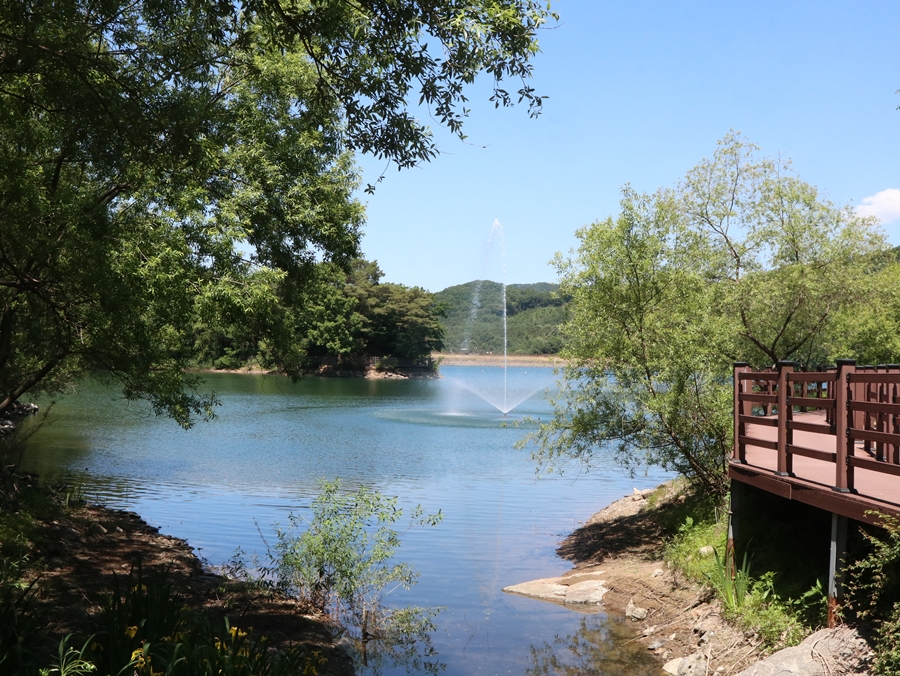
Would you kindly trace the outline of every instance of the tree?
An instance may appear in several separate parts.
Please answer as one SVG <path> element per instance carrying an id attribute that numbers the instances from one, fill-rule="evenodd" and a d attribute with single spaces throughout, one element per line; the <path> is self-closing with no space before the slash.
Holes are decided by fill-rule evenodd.
<path id="1" fill-rule="evenodd" d="M 535 115 L 543 102 L 526 83 L 537 48 L 536 31 L 550 16 L 547 8 L 532 0 L 413 1 L 259 0 L 58 1 L 15 0 L 0 5 L 0 351 L 0 414 L 25 393 L 58 388 L 83 370 L 100 368 L 120 380 L 127 398 L 143 398 L 184 425 L 210 413 L 214 398 L 199 394 L 197 378 L 184 375 L 186 330 L 196 312 L 227 315 L 267 333 L 270 346 L 282 345 L 291 322 L 262 320 L 304 283 L 317 260 L 345 265 L 357 254 L 363 207 L 351 196 L 358 182 L 351 152 L 369 152 L 407 168 L 436 154 L 429 130 L 408 111 L 416 95 L 447 128 L 462 136 L 466 85 L 482 72 L 494 78 L 494 103 L 507 106 L 513 99 L 500 85 L 509 78 L 522 80 L 519 96 Z"/>
<path id="2" fill-rule="evenodd" d="M 358 318 L 353 333 L 353 352 L 358 355 L 371 356 L 388 356 L 402 358 L 421 358 L 442 347 L 443 329 L 440 323 L 442 312 L 435 302 L 433 295 L 421 288 L 382 282 L 383 273 L 377 263 L 360 259 L 354 262 L 351 272 L 346 277 L 345 293 L 353 302 L 353 313 Z"/>
<path id="3" fill-rule="evenodd" d="M 572 297 L 564 354 L 568 361 L 563 394 L 556 402 L 555 418 L 535 432 L 536 459 L 548 469 L 557 469 L 572 459 L 586 466 L 608 461 L 609 453 L 631 470 L 649 463 L 683 473 L 711 493 L 723 495 L 732 440 L 731 373 L 733 361 L 747 361 L 760 368 L 788 358 L 815 365 L 831 357 L 826 334 L 836 313 L 864 299 L 874 277 L 863 273 L 878 266 L 886 245 L 872 222 L 819 197 L 814 187 L 797 179 L 786 162 L 759 157 L 758 149 L 732 133 L 721 141 L 715 155 L 690 171 L 678 187 L 645 196 L 625 187 L 619 216 L 595 223 L 579 231 L 580 245 L 573 258 L 556 257 L 563 293 Z"/>

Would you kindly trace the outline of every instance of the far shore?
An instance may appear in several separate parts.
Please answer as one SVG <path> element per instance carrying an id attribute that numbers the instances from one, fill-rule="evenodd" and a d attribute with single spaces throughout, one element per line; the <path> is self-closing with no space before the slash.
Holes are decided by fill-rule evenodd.
<path id="1" fill-rule="evenodd" d="M 504 366 L 504 354 L 472 354 L 450 353 L 432 353 L 431 357 L 441 365 L 448 366 Z M 557 355 L 534 355 L 510 354 L 505 358 L 507 365 L 522 367 L 564 367 L 564 361 Z"/>
<path id="2" fill-rule="evenodd" d="M 445 366 L 503 366 L 505 361 L 508 366 L 519 367 L 562 367 L 566 363 L 557 355 L 535 355 L 509 354 L 506 358 L 501 354 L 432 353 L 431 356 L 437 364 Z M 387 378 L 406 377 L 436 377 L 430 374 L 425 376 L 412 369 L 399 369 L 381 372 L 371 368 L 366 370 L 354 371 L 344 371 L 339 374 L 333 373 L 312 372 L 305 374 L 305 377 L 334 377 L 338 375 L 345 377 Z M 251 374 L 256 375 L 278 375 L 277 371 L 264 369 L 254 365 L 235 369 L 194 368 L 189 371 L 203 373 Z"/>

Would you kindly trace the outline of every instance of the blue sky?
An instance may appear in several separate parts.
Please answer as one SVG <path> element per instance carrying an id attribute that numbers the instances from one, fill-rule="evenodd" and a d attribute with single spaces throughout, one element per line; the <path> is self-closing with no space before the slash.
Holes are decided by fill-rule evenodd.
<path id="1" fill-rule="evenodd" d="M 361 195 L 369 211 L 362 251 L 385 270 L 385 280 L 437 290 L 491 274 L 483 268 L 485 245 L 495 218 L 502 223 L 506 242 L 507 282 L 555 281 L 556 274 L 548 264 L 554 253 L 574 247 L 576 229 L 617 212 L 620 187 L 627 182 L 642 192 L 673 185 L 733 128 L 761 147 L 764 154 L 791 157 L 798 174 L 838 204 L 851 203 L 879 216 L 892 243 L 900 244 L 900 44 L 900 4 L 893 2 L 690 2 L 559 0 L 553 7 L 561 15 L 557 28 L 541 32 L 533 86 L 548 98 L 543 116 L 530 120 L 524 107 L 494 111 L 486 79 L 469 90 L 472 112 L 466 128 L 467 144 L 439 131 L 436 135 L 443 154 L 428 164 L 400 172 L 391 167 L 374 195 Z M 364 182 L 373 182 L 386 166 L 369 158 L 360 158 Z"/>

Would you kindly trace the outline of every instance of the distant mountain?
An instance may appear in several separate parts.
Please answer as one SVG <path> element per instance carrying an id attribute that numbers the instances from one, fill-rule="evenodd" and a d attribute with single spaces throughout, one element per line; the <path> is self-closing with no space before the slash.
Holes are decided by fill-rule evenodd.
<path id="1" fill-rule="evenodd" d="M 445 309 L 446 317 L 441 321 L 445 329 L 444 352 L 499 353 L 503 352 L 502 299 L 502 285 L 494 281 L 477 280 L 465 284 L 449 287 L 435 294 L 435 300 Z M 559 296 L 557 284 L 547 283 L 513 284 L 507 286 L 506 295 L 508 338 L 508 352 L 519 354 L 553 354 L 560 350 L 562 343 L 559 328 L 566 319 L 565 300 Z"/>

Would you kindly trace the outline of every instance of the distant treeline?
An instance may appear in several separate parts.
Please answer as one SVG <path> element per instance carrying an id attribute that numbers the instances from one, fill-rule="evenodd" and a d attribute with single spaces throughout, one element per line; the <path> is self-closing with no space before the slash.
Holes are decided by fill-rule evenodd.
<path id="1" fill-rule="evenodd" d="M 444 328 L 443 349 L 448 352 L 499 353 L 503 352 L 503 326 L 502 285 L 497 282 L 483 280 L 450 287 L 433 295 L 445 314 L 442 321 Z M 555 354 L 562 346 L 560 327 L 566 320 L 565 299 L 558 294 L 558 285 L 548 283 L 508 284 L 506 293 L 508 352 L 520 354 Z"/>
<path id="2" fill-rule="evenodd" d="M 360 259 L 353 262 L 349 271 L 327 262 L 317 265 L 312 275 L 305 279 L 301 294 L 282 282 L 279 303 L 266 306 L 254 313 L 259 322 L 242 320 L 246 313 L 198 313 L 194 324 L 192 359 L 199 368 L 236 369 L 251 365 L 267 368 L 280 364 L 289 364 L 288 373 L 299 373 L 314 369 L 324 357 L 337 357 L 348 366 L 362 363 L 365 357 L 393 357 L 403 359 L 418 359 L 442 348 L 443 329 L 440 322 L 443 310 L 435 303 L 434 295 L 421 288 L 382 282 L 383 273 L 376 263 Z M 263 335 L 276 336 L 276 340 L 262 340 Z"/>

